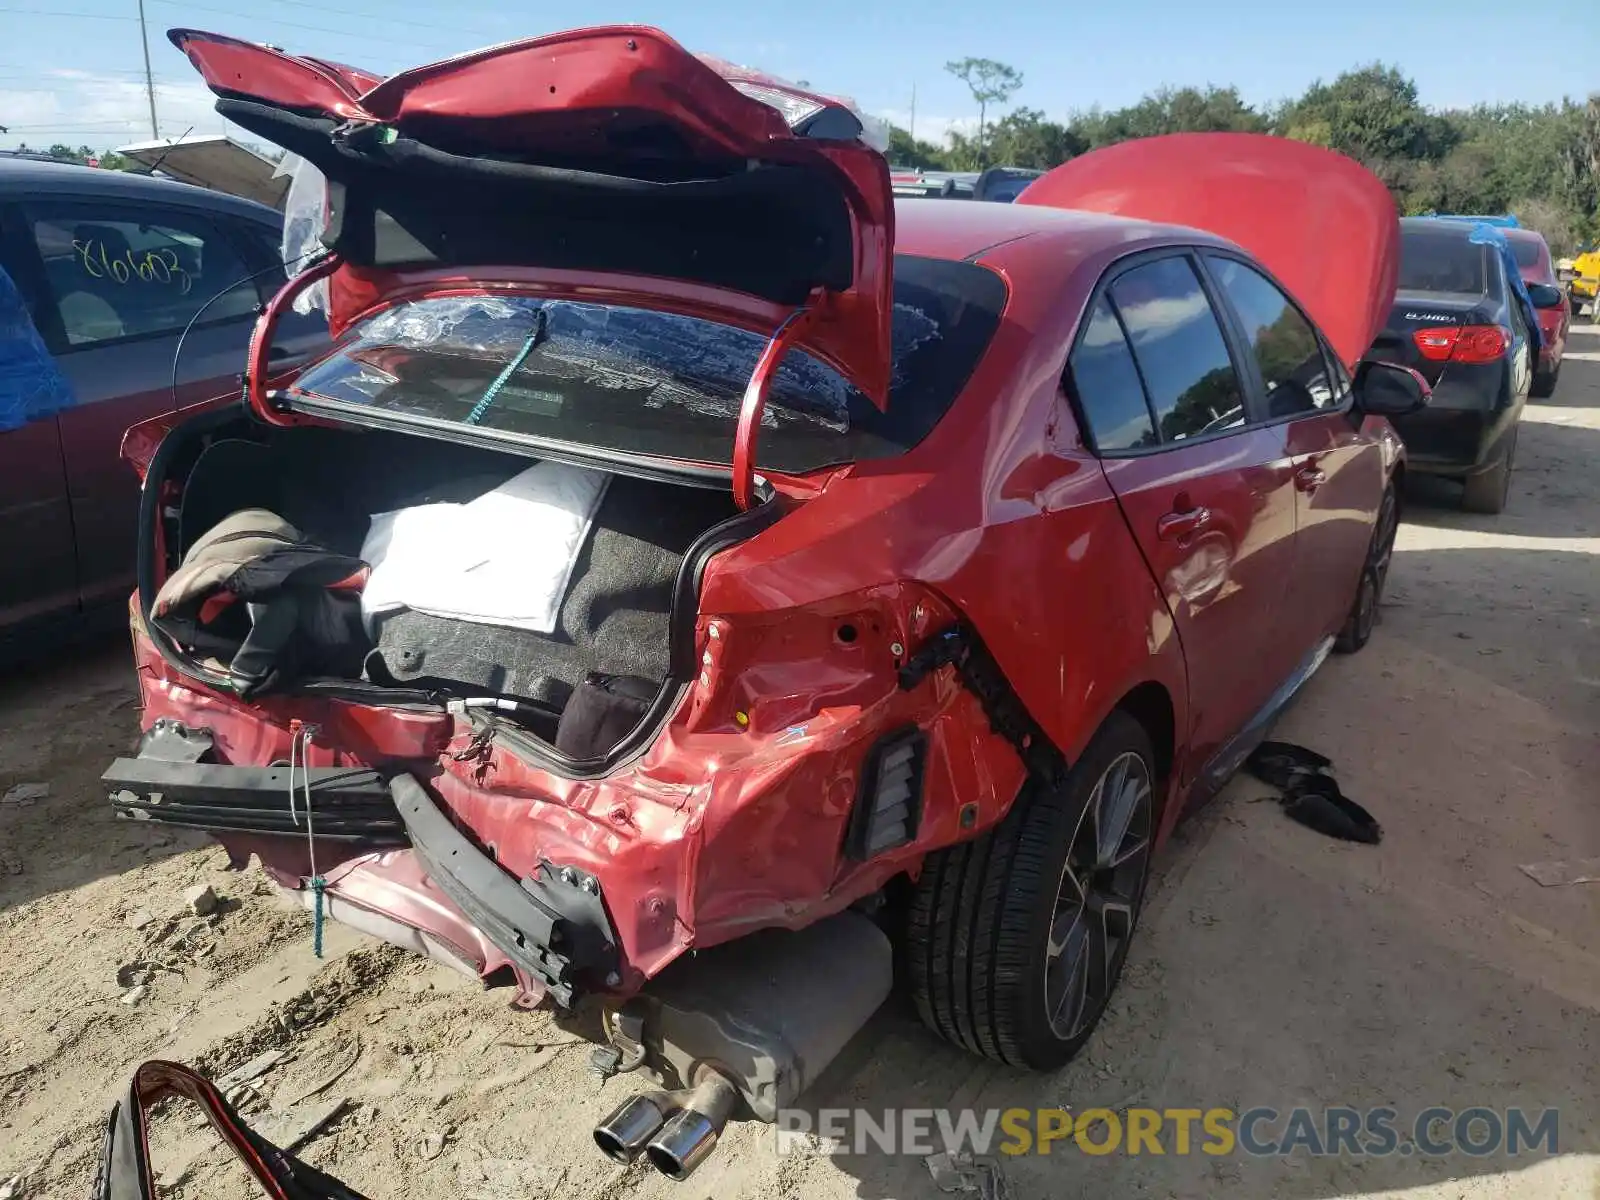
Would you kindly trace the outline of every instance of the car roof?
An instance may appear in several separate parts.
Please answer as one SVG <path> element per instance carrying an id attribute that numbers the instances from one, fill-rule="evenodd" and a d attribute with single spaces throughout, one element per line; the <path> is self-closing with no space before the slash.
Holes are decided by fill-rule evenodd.
<path id="1" fill-rule="evenodd" d="M 0 198 L 16 198 L 41 193 L 57 197 L 84 197 L 177 203 L 227 212 L 247 218 L 281 224 L 283 215 L 267 206 L 225 193 L 142 174 L 83 166 L 78 164 L 0 157 Z"/>
<path id="2" fill-rule="evenodd" d="M 1509 228 L 1501 231 L 1508 241 L 1517 241 L 1546 245 L 1546 241 L 1538 231 L 1525 228 Z"/>
<path id="3" fill-rule="evenodd" d="M 1429 217 L 1405 217 L 1400 220 L 1401 232 L 1418 232 L 1443 237 L 1453 237 L 1462 242 L 1468 241 L 1477 227 L 1473 222 Z M 1507 236 L 1516 231 L 1503 227 L 1495 227 L 1497 233 Z"/>
<path id="4" fill-rule="evenodd" d="M 987 253 L 1026 239 L 1051 241 L 1051 261 L 1059 271 L 1069 271 L 1078 262 L 1112 246 L 1126 246 L 1134 242 L 1181 242 L 1227 246 L 1232 244 L 1205 231 L 1155 223 L 1099 213 L 1042 206 L 910 198 L 902 198 L 896 201 L 895 249 L 897 253 L 954 260 L 980 261 Z"/>

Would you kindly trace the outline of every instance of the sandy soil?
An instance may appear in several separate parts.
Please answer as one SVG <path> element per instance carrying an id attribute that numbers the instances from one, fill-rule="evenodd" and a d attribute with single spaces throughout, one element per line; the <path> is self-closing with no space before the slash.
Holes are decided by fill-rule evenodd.
<path id="1" fill-rule="evenodd" d="M 948 1050 L 899 1011 L 880 1012 L 810 1097 L 815 1106 L 1229 1106 L 1560 1106 L 1561 1158 L 1214 1159 L 1204 1156 L 1086 1158 L 1071 1152 L 1004 1162 L 1012 1196 L 1286 1197 L 1572 1198 L 1600 1196 L 1600 885 L 1542 888 L 1517 864 L 1600 855 L 1600 604 L 1600 334 L 1577 331 L 1557 397 L 1527 409 L 1510 509 L 1497 519 L 1461 515 L 1447 486 L 1414 489 L 1380 627 L 1365 654 L 1330 661 L 1278 729 L 1331 755 L 1347 791 L 1374 811 L 1388 834 L 1380 848 L 1337 845 L 1285 820 L 1250 780 L 1238 780 L 1167 849 L 1121 994 L 1084 1057 L 1053 1077 L 1022 1077 Z M 0 793 L 16 782 L 48 781 L 50 797 L 0 812 L 0 1195 L 14 1175 L 22 1198 L 84 1195 L 103 1113 L 139 1060 L 162 1055 L 224 1071 L 267 1049 L 285 1052 L 245 1103 L 264 1122 L 343 1108 L 303 1153 L 375 1197 L 455 1200 L 652 1197 L 909 1197 L 936 1194 L 918 1158 L 778 1156 L 769 1130 L 736 1126 L 693 1182 L 678 1188 L 641 1168 L 614 1168 L 593 1151 L 588 1129 L 634 1085 L 624 1079 L 603 1086 L 586 1071 L 587 1051 L 543 1014 L 516 1014 L 499 993 L 336 928 L 324 963 L 312 957 L 307 917 L 282 908 L 257 872 L 228 873 L 221 851 L 200 837 L 158 836 L 114 823 L 95 780 L 108 759 L 129 747 L 138 727 L 124 646 L 93 647 L 41 676 L 0 681 Z M 240 1196 L 239 1179 L 190 1123 L 163 1121 L 155 1160 L 173 1197 Z M 184 888 L 209 882 L 224 901 L 211 921 L 182 917 Z M 132 963 L 158 964 L 134 1003 L 125 1003 Z"/>

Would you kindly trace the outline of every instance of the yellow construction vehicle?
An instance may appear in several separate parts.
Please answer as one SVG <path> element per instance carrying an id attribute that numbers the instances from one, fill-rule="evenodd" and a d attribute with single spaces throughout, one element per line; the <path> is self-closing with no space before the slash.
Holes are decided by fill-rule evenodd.
<path id="1" fill-rule="evenodd" d="M 1596 302 L 1600 294 L 1600 245 L 1584 249 L 1575 258 L 1559 260 L 1557 264 L 1558 277 L 1568 288 L 1572 312 L 1575 317 L 1587 312 L 1591 321 L 1600 320 L 1600 302 Z"/>

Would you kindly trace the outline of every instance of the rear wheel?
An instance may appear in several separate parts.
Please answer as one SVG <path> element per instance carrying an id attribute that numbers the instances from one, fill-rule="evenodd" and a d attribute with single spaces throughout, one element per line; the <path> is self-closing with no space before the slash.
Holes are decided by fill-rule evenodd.
<path id="1" fill-rule="evenodd" d="M 1468 477 L 1465 481 L 1462 500 L 1462 506 L 1465 511 L 1486 514 L 1497 514 L 1503 511 L 1507 503 L 1517 441 L 1517 432 L 1514 428 L 1508 447 L 1498 463 L 1488 471 Z"/>
<path id="2" fill-rule="evenodd" d="M 1547 371 L 1536 374 L 1529 393 L 1536 398 L 1548 398 L 1555 392 L 1560 371 L 1560 362 Z"/>
<path id="3" fill-rule="evenodd" d="M 1052 1071 L 1070 1059 L 1088 1041 L 1120 976 L 1144 895 L 1156 818 L 1154 759 L 1148 734 L 1134 718 L 1119 711 L 1108 718 L 1062 786 L 1049 792 L 1027 787 L 999 826 L 978 838 L 930 855 L 916 886 L 908 922 L 906 954 L 913 997 L 924 1023 L 958 1046 L 1012 1066 Z"/>
<path id="4" fill-rule="evenodd" d="M 1392 558 L 1398 523 L 1398 502 L 1394 486 L 1385 490 L 1351 609 L 1334 645 L 1335 650 L 1342 653 L 1355 653 L 1366 645 L 1375 626 L 1388 571 Z"/>

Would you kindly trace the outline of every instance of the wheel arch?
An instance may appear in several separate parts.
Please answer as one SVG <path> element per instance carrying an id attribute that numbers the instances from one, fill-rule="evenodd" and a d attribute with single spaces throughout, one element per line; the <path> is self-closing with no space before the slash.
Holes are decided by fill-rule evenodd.
<path id="1" fill-rule="evenodd" d="M 1139 684 L 1126 693 L 1111 710 L 1125 712 L 1142 726 L 1149 737 L 1156 757 L 1155 765 L 1159 779 L 1166 781 L 1170 779 L 1176 757 L 1176 711 L 1170 694 L 1164 684 L 1151 680 Z"/>

